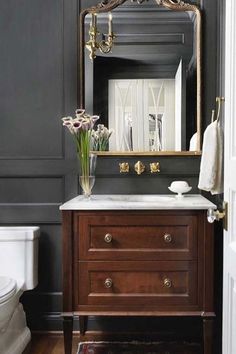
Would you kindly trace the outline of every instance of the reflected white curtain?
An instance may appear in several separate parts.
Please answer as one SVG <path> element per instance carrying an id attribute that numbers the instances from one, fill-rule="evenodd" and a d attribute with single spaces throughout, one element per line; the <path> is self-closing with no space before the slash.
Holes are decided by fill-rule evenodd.
<path id="1" fill-rule="evenodd" d="M 111 139 L 110 144 L 115 150 L 122 151 L 133 151 L 133 119 L 134 111 L 133 94 L 136 83 L 136 80 L 111 80 L 109 83 L 109 93 L 110 97 L 109 106 L 109 127 L 114 128 L 115 132 L 114 133 L 113 139 Z"/>
<path id="2" fill-rule="evenodd" d="M 154 107 L 155 111 L 155 114 L 149 115 L 149 118 L 151 115 L 154 120 L 155 124 L 155 128 L 154 133 L 153 142 L 152 146 L 149 142 L 150 150 L 153 151 L 161 151 L 162 149 L 162 119 L 164 119 L 164 115 L 165 114 L 161 115 L 160 108 L 160 101 L 161 95 L 163 95 L 165 81 L 163 80 L 158 91 L 157 98 L 155 95 L 154 87 L 152 83 L 153 82 L 149 83 L 149 89 L 151 93 L 152 103 Z"/>

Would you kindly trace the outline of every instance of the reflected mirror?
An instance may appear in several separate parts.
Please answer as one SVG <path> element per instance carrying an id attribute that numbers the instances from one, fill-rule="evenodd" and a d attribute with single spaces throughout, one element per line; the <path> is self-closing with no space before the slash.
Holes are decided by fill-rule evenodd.
<path id="1" fill-rule="evenodd" d="M 201 120 L 201 55 L 200 51 L 201 15 L 197 6 L 178 0 L 148 1 L 143 0 L 141 4 L 127 0 L 114 0 L 103 2 L 94 7 L 84 10 L 81 15 L 81 62 L 82 66 L 80 107 L 91 113 L 100 115 L 99 123 L 113 130 L 106 150 L 112 153 L 134 153 L 138 152 L 149 153 L 156 153 L 190 151 L 195 152 L 200 150 Z M 96 41 L 92 42 L 94 33 L 93 28 L 96 28 Z"/>

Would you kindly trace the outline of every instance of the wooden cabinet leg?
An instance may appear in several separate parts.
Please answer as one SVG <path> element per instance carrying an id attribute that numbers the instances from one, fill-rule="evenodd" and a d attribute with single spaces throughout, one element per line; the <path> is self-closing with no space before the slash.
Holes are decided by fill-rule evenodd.
<path id="1" fill-rule="evenodd" d="M 88 317 L 86 316 L 79 316 L 79 320 L 80 332 L 81 335 L 84 335 L 87 329 L 87 325 Z"/>
<path id="2" fill-rule="evenodd" d="M 204 318 L 203 321 L 203 343 L 204 349 L 203 353 L 206 354 L 213 354 L 213 339 L 214 323 L 214 319 L 212 318 Z"/>
<path id="3" fill-rule="evenodd" d="M 72 352 L 72 347 L 73 329 L 73 316 L 64 316 L 63 319 L 63 324 L 64 342 L 64 350 L 65 354 L 71 354 Z"/>

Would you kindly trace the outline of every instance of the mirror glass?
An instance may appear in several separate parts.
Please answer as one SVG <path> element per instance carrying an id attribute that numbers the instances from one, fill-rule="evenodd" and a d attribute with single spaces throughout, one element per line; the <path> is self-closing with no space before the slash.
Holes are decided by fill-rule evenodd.
<path id="1" fill-rule="evenodd" d="M 84 47 L 84 59 L 85 73 L 84 82 L 86 111 L 100 116 L 99 124 L 103 124 L 113 131 L 109 140 L 108 150 L 112 152 L 116 151 L 127 152 L 197 151 L 197 72 L 196 39 L 196 16 L 194 12 L 188 11 L 173 11 L 157 5 L 156 1 L 150 1 L 141 4 L 126 2 L 112 11 L 112 29 L 115 35 L 114 41 L 111 52 L 105 55 L 97 48 L 95 60 L 90 60 L 88 49 Z M 99 42 L 106 37 L 109 31 L 110 13 L 96 13 L 96 23 L 99 34 L 97 38 Z M 84 21 L 85 42 L 89 41 L 89 30 L 94 20 L 91 14 L 87 14 Z"/>

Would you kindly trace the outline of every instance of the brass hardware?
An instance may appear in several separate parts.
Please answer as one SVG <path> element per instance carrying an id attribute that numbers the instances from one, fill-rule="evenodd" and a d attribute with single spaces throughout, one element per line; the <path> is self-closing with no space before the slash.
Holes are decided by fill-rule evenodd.
<path id="1" fill-rule="evenodd" d="M 224 103 L 225 99 L 225 98 L 221 96 L 217 97 L 216 98 L 216 102 L 218 105 L 217 112 L 216 121 L 219 122 L 221 110 L 221 105 L 223 101 Z M 212 113 L 211 122 L 214 122 L 215 120 L 215 110 L 212 110 Z"/>
<path id="2" fill-rule="evenodd" d="M 215 118 L 215 110 L 212 110 L 211 123 L 214 122 Z"/>
<path id="3" fill-rule="evenodd" d="M 223 222 L 223 226 L 226 232 L 227 230 L 228 232 L 228 203 L 224 201 L 223 204 L 223 209 L 225 216 L 224 214 Z"/>
<path id="4" fill-rule="evenodd" d="M 217 118 L 215 119 L 219 122 L 220 115 L 221 109 L 221 105 L 223 101 L 224 103 L 225 99 L 224 97 L 216 97 L 216 103 L 218 103 Z"/>
<path id="5" fill-rule="evenodd" d="M 140 161 L 139 161 L 135 164 L 134 168 L 135 166 L 135 170 L 138 175 L 141 175 L 145 170 L 145 165 Z"/>
<path id="6" fill-rule="evenodd" d="M 214 221 L 218 221 L 222 219 L 223 219 L 223 226 L 226 231 L 228 230 L 228 204 L 227 202 L 223 202 L 222 211 L 211 209 L 213 208 L 208 209 L 207 215 L 207 219 L 209 223 L 213 223 Z"/>
<path id="7" fill-rule="evenodd" d="M 107 278 L 104 283 L 105 287 L 109 289 L 110 288 L 112 287 L 113 283 L 112 279 L 111 278 Z"/>
<path id="8" fill-rule="evenodd" d="M 164 238 L 165 243 L 171 243 L 172 241 L 172 236 L 170 234 L 166 234 L 165 233 Z"/>
<path id="9" fill-rule="evenodd" d="M 152 162 L 154 163 L 150 163 L 150 172 L 152 173 L 156 173 L 160 172 L 160 163 L 158 162 Z"/>
<path id="10" fill-rule="evenodd" d="M 120 171 L 120 173 L 129 173 L 129 163 L 125 162 L 121 162 L 123 163 L 119 163 Z"/>
<path id="11" fill-rule="evenodd" d="M 107 233 L 104 237 L 104 241 L 107 243 L 111 243 L 113 238 L 111 234 Z"/>
<path id="12" fill-rule="evenodd" d="M 163 282 L 165 287 L 170 288 L 172 287 L 172 282 L 169 278 L 165 278 Z"/>

